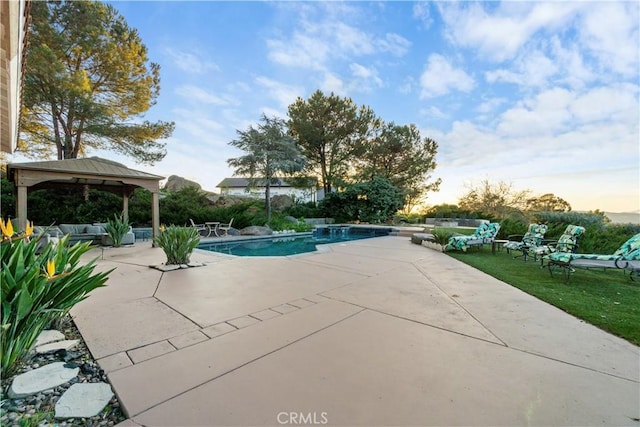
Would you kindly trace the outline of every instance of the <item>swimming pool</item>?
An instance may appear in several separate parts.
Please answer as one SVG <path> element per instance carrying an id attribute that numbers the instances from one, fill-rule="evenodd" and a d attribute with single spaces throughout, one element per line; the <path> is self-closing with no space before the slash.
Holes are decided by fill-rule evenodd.
<path id="1" fill-rule="evenodd" d="M 275 237 L 212 243 L 202 243 L 197 247 L 204 250 L 239 256 L 286 256 L 317 251 L 317 245 L 364 239 L 374 237 L 387 236 L 391 230 L 386 228 L 340 227 L 324 227 L 316 229 L 313 233 L 301 235 L 282 235 Z"/>

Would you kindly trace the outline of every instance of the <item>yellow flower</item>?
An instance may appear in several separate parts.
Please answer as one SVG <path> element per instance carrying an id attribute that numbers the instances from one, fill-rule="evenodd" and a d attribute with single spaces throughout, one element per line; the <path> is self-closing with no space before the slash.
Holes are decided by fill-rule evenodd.
<path id="1" fill-rule="evenodd" d="M 51 259 L 47 261 L 46 269 L 45 273 L 48 278 L 54 277 L 56 268 L 55 261 L 55 260 Z"/>
<path id="2" fill-rule="evenodd" d="M 5 225 L 4 219 L 0 218 L 0 228 L 2 233 L 5 237 L 9 238 L 13 236 L 14 232 L 13 226 L 10 219 L 8 220 L 6 224 Z"/>
<path id="3" fill-rule="evenodd" d="M 32 235 L 34 230 L 34 228 L 33 221 L 29 222 L 28 221 L 26 225 L 25 236 L 27 236 L 27 237 Z"/>
<path id="4" fill-rule="evenodd" d="M 160 232 L 164 232 L 166 228 L 164 224 L 160 225 L 159 230 L 160 228 Z"/>

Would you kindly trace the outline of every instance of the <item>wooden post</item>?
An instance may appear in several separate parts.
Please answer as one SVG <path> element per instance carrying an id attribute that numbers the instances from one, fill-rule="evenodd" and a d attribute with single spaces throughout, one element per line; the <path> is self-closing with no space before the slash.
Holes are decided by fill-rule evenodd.
<path id="1" fill-rule="evenodd" d="M 152 242 L 153 242 L 152 246 L 155 247 L 155 239 L 159 234 L 159 190 L 157 190 L 152 192 Z"/>
<path id="2" fill-rule="evenodd" d="M 18 219 L 18 223 L 14 225 L 16 225 L 18 231 L 25 231 L 27 222 L 27 187 L 19 185 L 17 188 L 17 206 L 16 215 Z"/>

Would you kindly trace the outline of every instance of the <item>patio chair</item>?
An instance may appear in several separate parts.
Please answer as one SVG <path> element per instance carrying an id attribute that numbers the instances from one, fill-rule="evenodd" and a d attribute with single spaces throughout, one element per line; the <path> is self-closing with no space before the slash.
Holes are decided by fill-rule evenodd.
<path id="1" fill-rule="evenodd" d="M 196 228 L 197 231 L 199 235 L 202 235 L 203 231 L 204 232 L 208 235 L 210 231 L 209 227 L 208 227 L 204 224 L 197 224 L 190 218 L 191 227 Z"/>
<path id="2" fill-rule="evenodd" d="M 489 244 L 493 242 L 500 228 L 500 223 L 490 223 L 484 222 L 470 235 L 464 235 L 452 236 L 444 249 L 445 251 L 454 250 L 461 250 L 466 252 L 467 248 L 475 246 L 481 247 L 485 244 Z"/>
<path id="3" fill-rule="evenodd" d="M 233 227 L 232 226 L 234 218 L 232 218 L 228 224 L 221 223 L 218 227 L 218 231 L 220 236 L 224 236 L 228 235 L 229 230 Z"/>
<path id="4" fill-rule="evenodd" d="M 577 251 L 579 239 L 581 238 L 585 231 L 584 227 L 569 224 L 558 240 L 544 240 L 540 246 L 530 247 L 527 251 L 528 256 L 533 256 L 535 262 L 539 256 L 541 259 L 541 267 L 544 267 L 545 256 L 557 252 L 573 253 Z"/>
<path id="5" fill-rule="evenodd" d="M 575 268 L 594 268 L 613 269 L 611 268 L 626 270 L 630 271 L 630 278 L 640 275 L 640 232 L 629 239 L 624 243 L 611 255 L 597 254 L 582 254 L 563 252 L 555 252 L 545 256 L 548 262 L 548 267 L 551 275 L 553 275 L 552 268 L 558 267 L 563 270 L 565 278 L 565 283 L 568 283 L 571 273 L 575 272 Z"/>
<path id="6" fill-rule="evenodd" d="M 527 232 L 523 235 L 510 235 L 506 238 L 510 241 L 504 244 L 508 254 L 511 250 L 516 251 L 520 251 L 521 255 L 514 256 L 514 258 L 524 257 L 523 258 L 526 262 L 528 255 L 529 248 L 537 247 L 541 245 L 545 234 L 547 230 L 547 225 L 534 223 L 530 224 Z"/>

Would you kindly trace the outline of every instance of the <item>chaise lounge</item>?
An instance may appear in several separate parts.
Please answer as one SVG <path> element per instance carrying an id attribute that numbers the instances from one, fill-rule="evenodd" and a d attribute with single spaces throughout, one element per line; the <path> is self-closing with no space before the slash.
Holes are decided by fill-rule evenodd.
<path id="1" fill-rule="evenodd" d="M 616 269 L 629 270 L 631 279 L 640 274 L 640 233 L 632 237 L 624 243 L 611 255 L 595 254 L 581 254 L 566 252 L 554 252 L 544 257 L 548 262 L 549 271 L 553 275 L 552 268 L 557 267 L 562 268 L 565 276 L 565 282 L 569 281 L 571 273 L 575 271 L 575 268 L 595 268 Z"/>
<path id="2" fill-rule="evenodd" d="M 470 235 L 452 236 L 444 249 L 445 251 L 452 250 L 461 250 L 466 252 L 469 247 L 481 247 L 485 244 L 492 244 L 500 229 L 500 223 L 490 223 L 484 222 Z"/>

